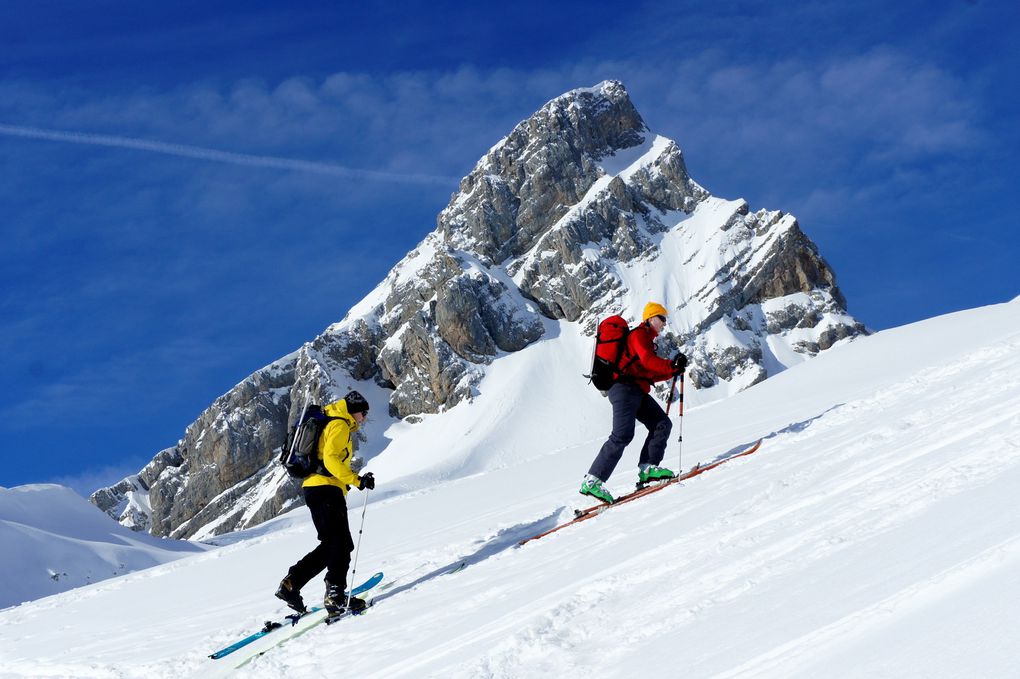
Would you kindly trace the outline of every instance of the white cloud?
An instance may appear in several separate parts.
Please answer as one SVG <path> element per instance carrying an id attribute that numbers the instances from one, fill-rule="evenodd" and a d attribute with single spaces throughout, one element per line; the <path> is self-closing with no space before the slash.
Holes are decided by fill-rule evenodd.
<path id="1" fill-rule="evenodd" d="M 853 56 L 733 62 L 727 53 L 715 49 L 679 59 L 655 59 L 642 55 L 623 60 L 584 60 L 559 67 L 527 69 L 461 67 L 447 71 L 406 71 L 380 76 L 342 71 L 316 80 L 298 74 L 274 85 L 248 78 L 223 87 L 200 83 L 155 93 L 148 89 L 117 97 L 95 98 L 79 91 L 62 99 L 48 92 L 25 98 L 31 105 L 0 104 L 0 113 L 7 121 L 6 133 L 175 154 L 203 160 L 393 181 L 448 181 L 451 175 L 465 174 L 492 143 L 548 99 L 574 87 L 591 85 L 605 78 L 620 78 L 629 88 L 638 107 L 658 132 L 677 139 L 681 147 L 739 174 L 745 155 L 780 154 L 784 171 L 825 178 L 828 163 L 833 174 L 862 159 L 879 165 L 908 162 L 936 154 L 964 152 L 982 142 L 977 98 L 966 83 L 944 69 L 887 47 L 879 47 Z"/>

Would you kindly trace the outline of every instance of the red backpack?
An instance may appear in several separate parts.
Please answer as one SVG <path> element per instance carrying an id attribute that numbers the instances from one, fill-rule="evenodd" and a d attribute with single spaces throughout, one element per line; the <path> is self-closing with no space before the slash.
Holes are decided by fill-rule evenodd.
<path id="1" fill-rule="evenodd" d="M 590 382 L 601 391 L 606 391 L 624 374 L 626 369 L 633 361 L 633 357 L 622 366 L 621 361 L 624 356 L 630 329 L 625 319 L 619 315 L 613 315 L 598 323 L 593 361 L 590 377 Z"/>

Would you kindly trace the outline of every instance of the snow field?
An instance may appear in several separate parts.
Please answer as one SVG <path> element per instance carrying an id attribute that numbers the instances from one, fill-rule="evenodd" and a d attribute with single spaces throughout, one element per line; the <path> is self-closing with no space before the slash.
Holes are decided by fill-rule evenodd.
<path id="1" fill-rule="evenodd" d="M 904 677 L 1013 676 L 1020 587 L 1020 508 L 1020 307 L 1015 303 L 969 311 L 878 334 L 831 351 L 725 401 L 687 410 L 684 425 L 684 468 L 741 450 L 764 436 L 761 451 L 522 547 L 516 543 L 568 518 L 578 485 L 608 429 L 608 406 L 597 396 L 562 385 L 575 371 L 548 341 L 530 351 L 547 355 L 497 362 L 473 405 L 449 413 L 456 426 L 442 433 L 428 419 L 418 426 L 424 448 L 447 446 L 446 466 L 423 480 L 385 470 L 389 451 L 371 463 L 383 483 L 367 510 L 357 578 L 382 570 L 400 582 L 378 591 L 377 605 L 365 616 L 318 628 L 254 660 L 231 676 L 307 676 L 356 671 L 360 677 L 616 677 Z M 286 613 L 271 593 L 289 565 L 316 543 L 305 509 L 300 508 L 250 532 L 222 538 L 219 549 L 0 612 L 0 674 L 5 676 L 164 677 L 227 674 L 245 655 L 212 662 L 204 656 Z M 609 482 L 616 494 L 633 486 L 638 438 Z M 353 527 L 360 522 L 362 495 L 348 498 Z M 322 596 L 321 580 L 304 591 L 310 604 Z M 665 463 L 676 467 L 676 427 Z M 462 560 L 469 566 L 451 575 L 442 574 Z M 547 409 L 568 414 L 549 424 Z"/>

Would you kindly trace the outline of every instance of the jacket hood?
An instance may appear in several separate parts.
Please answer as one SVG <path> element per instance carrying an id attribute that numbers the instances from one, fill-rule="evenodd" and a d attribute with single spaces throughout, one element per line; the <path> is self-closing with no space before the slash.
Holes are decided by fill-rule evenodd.
<path id="1" fill-rule="evenodd" d="M 346 401 L 342 399 L 333 403 L 326 405 L 323 409 L 324 414 L 330 417 L 337 417 L 342 418 L 350 424 L 353 430 L 358 429 L 358 424 L 354 417 L 348 412 Z"/>

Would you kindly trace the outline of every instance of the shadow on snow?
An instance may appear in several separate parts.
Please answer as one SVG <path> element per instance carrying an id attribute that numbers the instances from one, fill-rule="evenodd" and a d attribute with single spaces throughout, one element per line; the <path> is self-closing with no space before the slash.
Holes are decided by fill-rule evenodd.
<path id="1" fill-rule="evenodd" d="M 384 586 L 385 590 L 403 580 L 411 580 L 373 598 L 375 602 L 381 601 L 400 593 L 414 588 L 423 583 L 443 575 L 453 573 L 486 560 L 518 545 L 521 540 L 554 527 L 562 507 L 550 514 L 532 522 L 527 522 L 499 530 L 493 537 L 483 541 L 480 547 L 473 553 L 419 575 L 414 580 L 409 579 L 428 567 L 422 566 L 396 579 L 389 585 Z"/>

